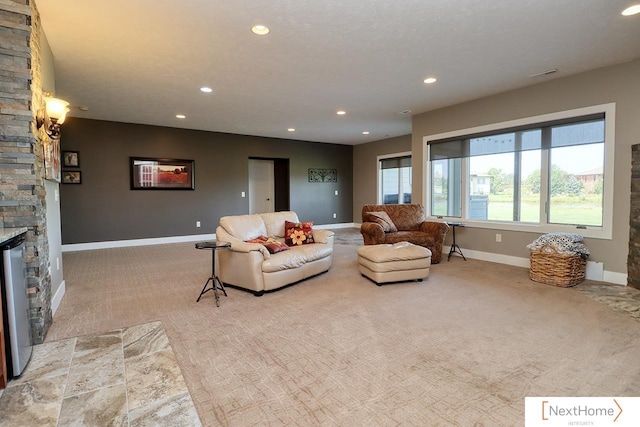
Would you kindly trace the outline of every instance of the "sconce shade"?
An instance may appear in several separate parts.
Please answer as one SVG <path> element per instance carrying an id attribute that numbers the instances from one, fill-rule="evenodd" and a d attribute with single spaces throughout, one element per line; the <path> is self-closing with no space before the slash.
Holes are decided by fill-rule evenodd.
<path id="1" fill-rule="evenodd" d="M 47 116 L 51 119 L 55 119 L 60 126 L 64 121 L 66 117 L 66 113 L 70 111 L 68 107 L 69 103 L 65 101 L 55 98 L 47 97 L 45 98 L 46 106 L 46 110 Z"/>
<path id="2" fill-rule="evenodd" d="M 60 138 L 60 129 L 66 118 L 66 114 L 71 110 L 68 107 L 69 103 L 63 100 L 46 96 L 45 95 L 44 100 L 46 105 L 44 111 L 40 110 L 37 115 L 36 122 L 38 128 L 45 127 L 46 132 L 50 137 L 55 139 Z"/>

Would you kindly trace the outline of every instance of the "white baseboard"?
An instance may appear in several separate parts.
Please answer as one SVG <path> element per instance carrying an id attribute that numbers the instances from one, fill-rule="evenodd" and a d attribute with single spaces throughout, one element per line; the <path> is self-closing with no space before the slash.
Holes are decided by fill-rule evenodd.
<path id="1" fill-rule="evenodd" d="M 463 249 L 464 256 L 467 258 L 499 263 L 509 265 L 527 268 L 530 268 L 530 259 L 520 257 L 476 251 L 467 249 Z M 603 267 L 603 263 L 591 261 L 587 261 L 586 278 L 590 280 L 602 281 L 620 285 L 627 285 L 627 274 L 605 271 Z M 443 257 L 446 257 L 451 247 L 443 246 Z"/>
<path id="2" fill-rule="evenodd" d="M 58 289 L 53 297 L 51 302 L 52 316 L 55 316 L 57 310 L 59 306 L 66 291 L 66 282 L 63 280 L 58 288 Z"/>
<path id="3" fill-rule="evenodd" d="M 216 238 L 215 234 L 204 234 L 200 235 L 192 235 L 141 239 L 137 239 L 114 241 L 92 242 L 88 243 L 70 244 L 62 245 L 62 252 L 69 252 L 102 249 L 141 246 L 175 243 L 192 242 L 211 240 Z M 330 229 L 353 228 L 357 226 L 352 223 L 338 223 L 336 224 L 313 225 L 317 229 Z"/>
<path id="4" fill-rule="evenodd" d="M 115 241 L 93 242 L 89 243 L 71 244 L 62 245 L 62 252 L 68 252 L 89 250 L 115 248 L 154 245 L 171 243 L 194 242 L 215 239 L 215 234 L 204 234 L 202 235 L 198 235 L 178 236 L 157 238 L 137 239 Z"/>
<path id="5" fill-rule="evenodd" d="M 350 228 L 354 228 L 357 226 L 353 223 L 338 223 L 336 224 L 332 224 L 316 225 L 314 224 L 313 228 L 320 229 L 335 229 Z"/>
<path id="6" fill-rule="evenodd" d="M 627 285 L 628 283 L 628 275 L 623 273 L 604 271 L 604 276 L 603 281 L 610 283 L 612 283 L 622 285 Z"/>

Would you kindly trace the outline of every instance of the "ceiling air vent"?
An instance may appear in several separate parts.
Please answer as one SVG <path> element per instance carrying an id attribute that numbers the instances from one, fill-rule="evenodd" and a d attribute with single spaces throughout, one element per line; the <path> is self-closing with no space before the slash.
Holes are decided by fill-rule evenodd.
<path id="1" fill-rule="evenodd" d="M 559 69 L 551 69 L 538 73 L 527 76 L 530 78 L 533 78 L 548 75 L 553 74 L 559 71 L 557 70 Z"/>

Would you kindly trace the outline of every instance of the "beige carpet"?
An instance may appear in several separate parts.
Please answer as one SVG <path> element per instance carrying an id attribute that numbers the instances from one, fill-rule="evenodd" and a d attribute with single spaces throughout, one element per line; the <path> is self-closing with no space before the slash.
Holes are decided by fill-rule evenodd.
<path id="1" fill-rule="evenodd" d="M 67 291 L 46 338 L 50 341 L 158 320 L 163 323 L 203 425 L 447 425 L 523 425 L 524 396 L 640 396 L 640 322 L 594 300 L 574 288 L 558 288 L 529 281 L 527 269 L 458 258 L 433 266 L 428 281 L 376 286 L 357 272 L 356 238 L 338 238 L 332 270 L 297 285 L 259 298 L 232 288 L 217 309 L 211 292 L 198 303 L 194 302 L 210 271 L 210 252 L 195 250 L 192 243 L 90 251 L 64 254 L 64 265 Z"/>

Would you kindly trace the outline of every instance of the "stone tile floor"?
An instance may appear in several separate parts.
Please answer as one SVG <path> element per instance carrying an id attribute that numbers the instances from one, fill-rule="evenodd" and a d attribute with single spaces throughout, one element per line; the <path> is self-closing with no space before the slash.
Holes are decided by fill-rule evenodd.
<path id="1" fill-rule="evenodd" d="M 36 345 L 30 361 L 21 377 L 10 381 L 4 391 L 0 390 L 0 426 L 146 426 L 200 426 L 201 424 L 161 322 L 154 322 L 98 334 L 85 336 Z"/>
<path id="2" fill-rule="evenodd" d="M 629 286 L 618 285 L 614 285 L 602 282 L 596 282 L 586 281 L 576 286 L 577 290 L 619 312 L 628 314 L 640 322 L 640 290 Z"/>

